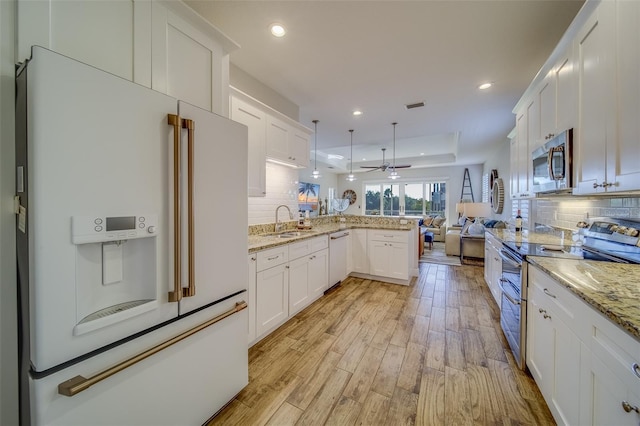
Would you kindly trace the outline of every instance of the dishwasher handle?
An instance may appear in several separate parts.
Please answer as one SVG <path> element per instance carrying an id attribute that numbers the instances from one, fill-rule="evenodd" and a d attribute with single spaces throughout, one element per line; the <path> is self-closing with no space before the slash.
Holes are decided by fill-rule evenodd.
<path id="1" fill-rule="evenodd" d="M 511 267 L 519 269 L 522 267 L 522 263 L 519 261 L 515 259 L 507 252 L 503 249 L 499 250 L 499 254 L 503 261 L 510 265 Z"/>
<path id="2" fill-rule="evenodd" d="M 350 233 L 346 232 L 342 234 L 337 236 L 332 235 L 330 238 L 332 240 L 334 240 L 342 238 L 348 236 L 349 234 Z"/>

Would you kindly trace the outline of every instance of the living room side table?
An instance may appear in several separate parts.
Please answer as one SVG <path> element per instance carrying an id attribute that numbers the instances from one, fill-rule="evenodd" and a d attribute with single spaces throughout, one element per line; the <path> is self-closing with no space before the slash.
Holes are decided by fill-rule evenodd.
<path id="1" fill-rule="evenodd" d="M 464 264 L 464 251 L 463 249 L 465 241 L 479 240 L 483 240 L 485 239 L 484 235 L 464 234 L 460 236 L 460 260 L 461 264 Z"/>

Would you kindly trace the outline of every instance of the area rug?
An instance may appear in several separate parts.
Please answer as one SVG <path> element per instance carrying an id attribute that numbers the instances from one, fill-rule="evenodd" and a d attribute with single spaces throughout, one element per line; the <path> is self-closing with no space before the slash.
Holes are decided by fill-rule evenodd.
<path id="1" fill-rule="evenodd" d="M 425 244 L 424 254 L 419 258 L 419 263 L 431 263 L 456 266 L 461 266 L 460 258 L 457 256 L 447 256 L 445 253 L 445 242 L 434 242 L 431 250 L 430 251 L 427 244 Z"/>

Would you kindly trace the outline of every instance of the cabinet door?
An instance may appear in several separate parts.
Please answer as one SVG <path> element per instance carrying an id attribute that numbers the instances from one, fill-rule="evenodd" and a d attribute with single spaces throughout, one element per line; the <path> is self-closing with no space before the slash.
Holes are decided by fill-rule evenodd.
<path id="1" fill-rule="evenodd" d="M 290 127 L 285 123 L 273 117 L 268 115 L 267 120 L 266 147 L 266 153 L 267 157 L 287 162 L 291 162 L 292 157 L 289 152 L 289 141 Z"/>
<path id="2" fill-rule="evenodd" d="M 540 113 L 539 120 L 539 132 L 536 139 L 534 139 L 530 147 L 532 151 L 539 147 L 547 140 L 554 135 L 556 128 L 556 88 L 555 73 L 553 69 L 543 81 L 539 94 Z"/>
<path id="3" fill-rule="evenodd" d="M 248 196 L 262 197 L 266 196 L 266 117 L 265 113 L 243 101 L 235 97 L 231 99 L 231 119 L 248 126 Z"/>
<path id="4" fill-rule="evenodd" d="M 298 166 L 306 168 L 310 166 L 309 160 L 310 151 L 309 140 L 309 136 L 304 132 L 297 130 L 293 130 L 291 134 L 290 147 L 290 152 L 292 159 Z"/>
<path id="5" fill-rule="evenodd" d="M 257 269 L 256 254 L 254 253 L 248 256 L 248 289 L 247 293 L 248 313 L 248 341 L 250 345 L 256 338 L 256 291 Z"/>
<path id="6" fill-rule="evenodd" d="M 545 315 L 549 315 L 546 306 L 541 305 L 539 292 L 535 291 L 529 293 L 527 323 L 527 346 L 526 350 L 527 364 L 540 390 L 546 399 L 551 393 L 553 381 L 553 355 L 554 331 L 551 322 Z"/>
<path id="7" fill-rule="evenodd" d="M 389 258 L 389 254 L 388 243 L 377 241 L 371 241 L 368 245 L 369 271 L 370 275 L 385 276 L 383 277 L 389 276 L 389 270 L 388 266 Z"/>
<path id="8" fill-rule="evenodd" d="M 282 323 L 288 318 L 289 275 L 286 263 L 257 273 L 256 294 L 256 333 L 258 337 Z"/>
<path id="9" fill-rule="evenodd" d="M 528 197 L 529 185 L 529 157 L 530 157 L 528 141 L 529 134 L 528 123 L 528 111 L 534 109 L 534 103 L 530 103 L 528 106 L 526 111 L 518 116 L 516 125 L 517 131 L 517 156 L 516 160 L 517 182 L 517 190 L 515 193 L 515 198 L 524 198 Z"/>
<path id="10" fill-rule="evenodd" d="M 501 290 L 499 286 L 500 279 L 502 275 L 502 262 L 499 253 L 498 249 L 492 248 L 490 255 L 489 263 L 491 263 L 491 276 L 490 280 L 491 284 L 491 291 L 495 300 L 498 305 L 500 305 L 501 297 Z M 485 262 L 487 261 L 485 258 Z"/>
<path id="11" fill-rule="evenodd" d="M 310 256 L 305 256 L 289 262 L 289 316 L 291 316 L 298 312 L 308 305 L 310 301 L 309 296 Z"/>
<path id="12" fill-rule="evenodd" d="M 572 45 L 570 46 L 560 60 L 554 70 L 556 89 L 556 124 L 554 133 L 576 127 L 576 113 L 578 105 L 576 86 L 577 79 L 574 72 L 574 62 Z M 545 134 L 543 129 L 543 135 Z"/>
<path id="13" fill-rule="evenodd" d="M 580 409 L 579 404 L 579 392 L 576 391 L 576 381 L 580 376 L 580 341 L 568 326 L 562 321 L 557 319 L 554 311 L 550 311 L 550 320 L 553 326 L 554 333 L 553 354 L 553 360 L 554 366 L 552 386 L 552 400 L 553 407 L 559 416 L 565 424 L 570 425 L 579 424 Z"/>
<path id="14" fill-rule="evenodd" d="M 369 274 L 370 272 L 367 242 L 367 229 L 355 229 L 350 232 L 352 239 L 352 262 L 353 272 Z"/>
<path id="15" fill-rule="evenodd" d="M 589 373 L 585 378 L 587 382 L 581 386 L 588 397 L 584 402 L 588 405 L 580 424 L 597 426 L 595 425 L 637 426 L 640 422 L 640 415 L 634 411 L 627 412 L 623 407 L 624 401 L 631 406 L 640 407 L 640 394 L 637 388 L 633 391 L 609 369 L 607 365 L 596 356 L 591 354 Z"/>
<path id="16" fill-rule="evenodd" d="M 607 191 L 628 191 L 640 189 L 640 144 L 637 139 L 640 134 L 640 71 L 640 52 L 638 48 L 640 44 L 640 2 L 634 1 L 619 1 L 615 3 L 616 13 L 616 37 L 615 44 L 617 51 L 617 89 L 617 126 L 618 132 L 614 143 L 608 146 L 607 155 L 607 176 L 606 181 L 615 185 L 607 188 Z"/>
<path id="17" fill-rule="evenodd" d="M 388 253 L 388 257 L 387 276 L 391 278 L 406 280 L 408 279 L 409 265 L 409 259 L 408 244 L 402 243 L 388 243 L 387 251 Z"/>
<path id="18" fill-rule="evenodd" d="M 510 198 L 515 199 L 519 197 L 518 164 L 518 137 L 516 133 L 516 137 L 510 140 Z M 519 120 L 516 121 L 516 126 L 518 126 Z"/>
<path id="19" fill-rule="evenodd" d="M 612 124 L 607 118 L 614 107 L 610 101 L 612 91 L 607 83 L 607 63 L 609 59 L 606 49 L 606 34 L 608 23 L 606 17 L 606 10 L 609 2 L 602 2 L 587 21 L 585 25 L 578 34 L 576 45 L 578 79 L 578 126 L 574 151 L 576 181 L 574 193 L 581 194 L 604 192 L 602 185 L 606 178 L 605 171 L 606 148 L 607 143 L 611 143 L 612 133 Z"/>
<path id="20" fill-rule="evenodd" d="M 133 0 L 119 1 L 47 1 L 19 1 L 17 8 L 17 14 L 18 48 L 17 57 L 21 61 L 30 57 L 31 46 L 36 45 L 44 47 L 147 87 L 151 87 L 151 40 L 149 36 L 151 29 L 151 2 L 138 2 Z"/>
<path id="21" fill-rule="evenodd" d="M 329 253 L 328 248 L 320 251 L 313 253 L 309 262 L 309 298 L 311 302 L 317 299 L 323 295 L 328 286 Z"/>
<path id="22" fill-rule="evenodd" d="M 228 62 L 222 60 L 228 57 L 217 40 L 201 31 L 170 8 L 186 7 L 179 2 L 167 3 L 152 2 L 152 88 L 156 90 L 218 114 L 227 117 L 229 113 L 228 102 L 228 72 L 223 72 L 223 66 L 228 67 Z"/>

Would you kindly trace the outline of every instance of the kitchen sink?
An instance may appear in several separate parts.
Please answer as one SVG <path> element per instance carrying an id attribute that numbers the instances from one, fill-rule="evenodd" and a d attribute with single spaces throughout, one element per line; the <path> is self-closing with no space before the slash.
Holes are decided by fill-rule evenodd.
<path id="1" fill-rule="evenodd" d="M 298 230 L 296 231 L 284 231 L 273 233 L 267 234 L 264 236 L 279 238 L 292 238 L 307 235 L 312 232 L 314 231 L 310 230 Z"/>

